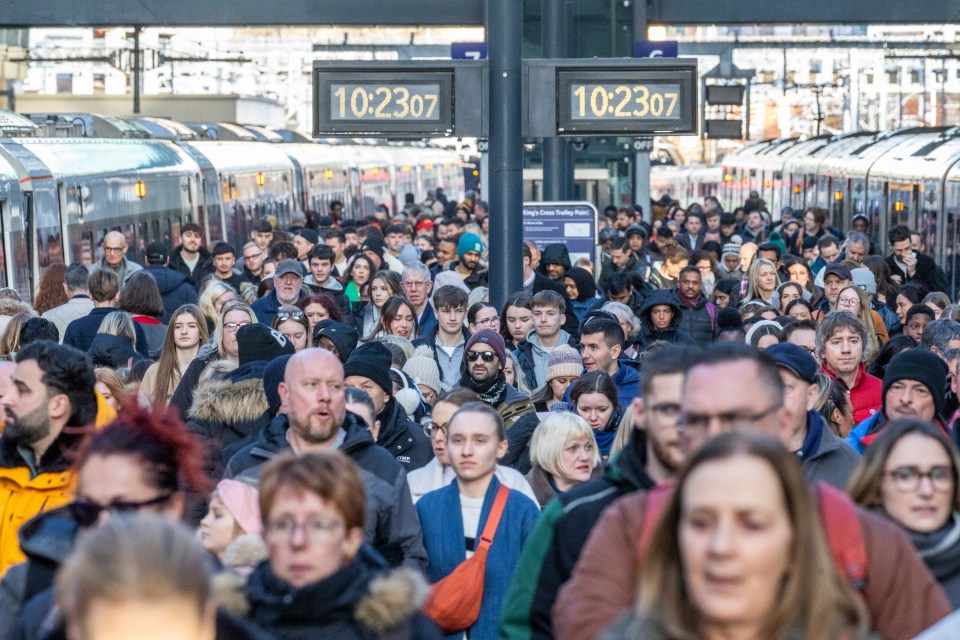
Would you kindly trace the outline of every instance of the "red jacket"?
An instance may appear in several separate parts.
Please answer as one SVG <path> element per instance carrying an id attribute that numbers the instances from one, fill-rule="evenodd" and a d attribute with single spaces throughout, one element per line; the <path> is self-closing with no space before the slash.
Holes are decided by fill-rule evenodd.
<path id="1" fill-rule="evenodd" d="M 858 424 L 868 418 L 881 409 L 883 397 L 882 392 L 882 380 L 867 373 L 865 366 L 862 362 L 859 367 L 853 388 L 849 389 L 854 415 L 854 423 Z M 845 383 L 824 363 L 821 368 L 822 372 L 845 387 Z"/>

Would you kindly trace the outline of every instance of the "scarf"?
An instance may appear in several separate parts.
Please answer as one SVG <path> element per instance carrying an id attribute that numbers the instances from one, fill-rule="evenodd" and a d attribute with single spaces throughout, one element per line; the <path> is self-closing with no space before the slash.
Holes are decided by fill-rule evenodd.
<path id="1" fill-rule="evenodd" d="M 603 459 L 607 459 L 609 455 L 610 450 L 618 432 L 619 425 L 623 415 L 623 410 L 618 406 L 611 416 L 603 430 L 592 429 L 595 437 L 600 454 Z"/>
<path id="2" fill-rule="evenodd" d="M 506 382 L 504 373 L 501 370 L 496 378 L 477 383 L 471 376 L 467 375 L 461 380 L 461 385 L 466 388 L 477 393 L 481 400 L 486 404 L 495 407 L 501 403 L 506 393 Z"/>
<path id="3" fill-rule="evenodd" d="M 960 513 L 953 512 L 948 522 L 938 530 L 928 533 L 922 533 L 906 530 L 919 554 L 936 578 L 941 581 L 954 575 L 960 570 Z"/>

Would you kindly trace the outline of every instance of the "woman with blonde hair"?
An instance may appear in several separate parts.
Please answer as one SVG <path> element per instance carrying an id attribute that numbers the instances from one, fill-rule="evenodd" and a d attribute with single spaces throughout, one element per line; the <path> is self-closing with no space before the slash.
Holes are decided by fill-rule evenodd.
<path id="1" fill-rule="evenodd" d="M 180 307 L 174 312 L 165 337 L 159 360 L 148 368 L 140 385 L 140 393 L 149 403 L 167 405 L 184 373 L 198 354 L 202 345 L 206 344 L 209 338 L 205 319 L 198 305 L 188 304 Z"/>
<path id="2" fill-rule="evenodd" d="M 747 274 L 748 288 L 744 302 L 759 300 L 769 305 L 773 296 L 780 284 L 780 278 L 774 263 L 764 258 L 756 258 L 750 267 Z"/>
<path id="3" fill-rule="evenodd" d="M 180 413 L 181 418 L 185 418 L 193 402 L 193 394 L 204 368 L 213 361 L 224 359 L 235 363 L 239 363 L 239 348 L 237 340 L 237 333 L 240 327 L 257 323 L 256 315 L 249 305 L 239 300 L 232 300 L 223 306 L 210 344 L 203 346 L 185 371 L 170 401 L 170 406 L 176 408 Z"/>
<path id="4" fill-rule="evenodd" d="M 120 407 L 125 401 L 127 396 L 127 392 L 123 381 L 116 371 L 110 368 L 104 367 L 98 367 L 94 370 L 96 382 L 94 388 L 103 398 L 106 403 L 115 411 L 119 411 Z"/>
<path id="5" fill-rule="evenodd" d="M 128 313 L 121 311 L 114 311 L 105 316 L 87 351 L 93 361 L 94 366 L 104 366 L 115 369 L 128 366 L 129 363 L 139 360 L 143 357 L 137 350 L 138 343 L 135 323 Z"/>
<path id="6" fill-rule="evenodd" d="M 206 319 L 208 334 L 213 333 L 220 315 L 223 305 L 237 297 L 237 292 L 228 284 L 221 281 L 217 281 L 209 284 L 199 296 L 198 305 Z"/>
<path id="7" fill-rule="evenodd" d="M 541 507 L 545 507 L 553 498 L 566 492 L 575 486 L 590 479 L 600 469 L 600 457 L 593 431 L 587 422 L 577 414 L 564 411 L 550 414 L 542 420 L 535 430 L 530 441 L 531 470 L 525 476 L 533 490 Z"/>
<path id="8" fill-rule="evenodd" d="M 776 440 L 747 432 L 723 433 L 704 444 L 688 461 L 649 538 L 649 545 L 637 555 L 642 562 L 637 606 L 632 614 L 622 619 L 600 636 L 606 640 L 641 638 L 648 640 L 715 639 L 732 637 L 819 640 L 864 640 L 867 636 L 867 615 L 863 602 L 837 570 L 828 549 L 818 509 L 794 454 L 790 453 Z M 716 544 L 722 541 L 722 556 Z"/>
<path id="9" fill-rule="evenodd" d="M 25 311 L 19 311 L 12 316 L 0 336 L 0 356 L 6 356 L 12 359 L 20 348 L 20 335 L 23 325 L 35 314 Z"/>

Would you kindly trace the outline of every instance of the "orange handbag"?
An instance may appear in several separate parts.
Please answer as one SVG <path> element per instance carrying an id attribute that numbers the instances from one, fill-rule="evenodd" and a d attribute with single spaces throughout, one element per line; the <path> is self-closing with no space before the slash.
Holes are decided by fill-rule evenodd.
<path id="1" fill-rule="evenodd" d="M 482 534 L 480 542 L 472 556 L 461 563 L 448 575 L 433 585 L 422 610 L 425 615 L 433 620 L 446 635 L 468 629 L 479 617 L 484 588 L 484 578 L 487 555 L 493 540 L 509 494 L 509 488 L 501 484 L 497 493 Z"/>

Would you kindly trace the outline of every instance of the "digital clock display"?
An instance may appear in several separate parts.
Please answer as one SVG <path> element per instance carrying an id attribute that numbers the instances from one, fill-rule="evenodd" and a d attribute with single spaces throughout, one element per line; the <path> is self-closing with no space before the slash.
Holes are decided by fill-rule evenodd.
<path id="1" fill-rule="evenodd" d="M 425 136 L 448 135 L 453 132 L 453 73 L 445 71 L 407 71 L 396 73 L 377 71 L 338 71 L 321 71 L 315 74 L 316 107 L 315 134 L 338 135 L 374 135 Z"/>
<path id="2" fill-rule="evenodd" d="M 673 69 L 624 69 L 589 72 L 582 70 L 558 70 L 557 97 L 558 134 L 594 134 L 639 135 L 655 133 L 684 133 L 696 131 L 695 115 L 696 83 L 695 67 Z"/>
<path id="3" fill-rule="evenodd" d="M 570 87 L 570 112 L 572 118 L 581 120 L 614 119 L 677 119 L 680 113 L 679 104 L 680 90 L 678 84 L 646 84 L 572 83 Z"/>
<path id="4" fill-rule="evenodd" d="M 441 118 L 439 105 L 441 89 L 439 84 L 330 84 L 330 112 L 332 121 L 355 120 L 401 120 L 405 119 L 437 121 Z"/>

